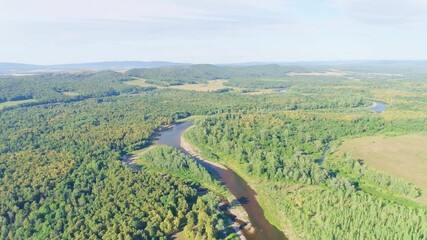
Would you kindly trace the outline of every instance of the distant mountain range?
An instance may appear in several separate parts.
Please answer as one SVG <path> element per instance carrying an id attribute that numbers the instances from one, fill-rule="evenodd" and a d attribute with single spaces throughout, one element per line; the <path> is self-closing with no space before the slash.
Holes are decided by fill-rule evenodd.
<path id="1" fill-rule="evenodd" d="M 81 71 L 119 70 L 126 70 L 138 68 L 153 68 L 162 67 L 185 66 L 194 65 L 190 63 L 182 63 L 163 61 L 107 61 L 103 62 L 82 63 L 70 64 L 48 65 L 39 65 L 15 63 L 6 63 L 0 62 L 0 74 L 27 74 L 48 72 Z M 427 61 L 415 61 L 393 60 L 356 60 L 354 61 L 305 61 L 283 62 L 250 62 L 221 64 L 215 64 L 218 66 L 242 67 L 267 65 L 294 66 L 339 66 L 343 67 L 348 66 L 356 66 L 387 67 L 400 66 L 423 67 L 427 67 Z"/>
<path id="2" fill-rule="evenodd" d="M 73 71 L 77 71 L 92 70 L 96 71 L 103 70 L 122 70 L 138 68 L 151 68 L 173 66 L 191 65 L 186 63 L 179 63 L 163 61 L 108 61 L 104 62 L 82 63 L 70 64 L 48 65 L 34 65 L 30 64 L 10 63 L 4 63 L 0 62 L 0 73 L 6 74 L 23 73 L 31 73 L 50 72 Z"/>
<path id="3" fill-rule="evenodd" d="M 352 66 L 359 65 L 373 65 L 371 66 L 378 65 L 386 66 L 393 65 L 427 65 L 427 60 L 341 60 L 343 61 L 338 60 L 336 61 L 299 61 L 277 62 L 246 62 L 238 63 L 220 64 L 216 64 L 219 66 L 249 66 L 266 65 L 270 65 L 275 64 L 273 65 L 288 66 L 337 66 L 354 65 Z"/>

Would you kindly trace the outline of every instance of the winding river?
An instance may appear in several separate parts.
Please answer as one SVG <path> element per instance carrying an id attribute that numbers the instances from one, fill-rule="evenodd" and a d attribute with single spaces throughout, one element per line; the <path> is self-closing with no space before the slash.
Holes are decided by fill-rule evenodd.
<path id="1" fill-rule="evenodd" d="M 240 203 L 248 214 L 251 225 L 253 228 L 249 230 L 243 230 L 243 233 L 247 239 L 261 240 L 262 239 L 274 240 L 279 239 L 287 239 L 284 234 L 271 224 L 268 221 L 265 217 L 263 211 L 258 202 L 256 196 L 256 192 L 237 174 L 233 171 L 222 166 L 204 160 L 197 156 L 188 152 L 188 148 L 183 145 L 181 139 L 183 132 L 193 125 L 193 122 L 185 122 L 174 125 L 170 128 L 162 132 L 161 133 L 156 144 L 162 144 L 174 147 L 191 156 L 196 160 L 210 172 L 218 177 Z"/>
<path id="2" fill-rule="evenodd" d="M 160 132 L 154 145 L 166 145 L 177 148 L 186 154 L 192 157 L 208 170 L 212 174 L 216 175 L 230 191 L 243 207 L 247 213 L 251 224 L 251 228 L 244 228 L 243 233 L 246 238 L 252 240 L 262 240 L 266 239 L 271 240 L 287 239 L 285 235 L 267 220 L 264 215 L 263 211 L 257 200 L 257 194 L 240 176 L 230 169 L 228 169 L 221 165 L 207 161 L 189 151 L 188 146 L 184 146 L 183 142 L 181 141 L 183 133 L 189 128 L 193 126 L 193 122 L 184 122 L 173 125 L 169 128 Z M 374 112 L 379 113 L 383 112 L 387 108 L 387 104 L 383 102 L 373 102 L 373 105 L 369 109 Z M 326 153 L 329 149 L 329 145 L 327 145 L 324 150 L 321 158 L 318 160 L 319 164 L 323 163 Z M 130 167 L 139 168 L 138 166 L 133 166 L 133 158 L 125 158 L 124 160 Z"/>

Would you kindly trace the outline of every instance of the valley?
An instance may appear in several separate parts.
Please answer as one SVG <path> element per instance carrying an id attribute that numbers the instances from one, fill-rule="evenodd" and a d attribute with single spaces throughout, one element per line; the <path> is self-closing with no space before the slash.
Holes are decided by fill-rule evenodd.
<path id="1" fill-rule="evenodd" d="M 302 67 L 273 65 L 249 66 L 186 65 L 118 71 L 101 71 L 70 73 L 46 73 L 27 76 L 0 76 L 0 99 L 4 107 L 0 111 L 0 207 L 1 239 L 45 238 L 77 239 L 168 239 L 423 239 L 427 230 L 426 193 L 424 173 L 427 129 L 425 72 L 403 66 L 390 69 L 370 66 L 371 72 L 362 66 L 306 66 Z M 31 101 L 9 104 L 17 99 L 35 99 Z"/>

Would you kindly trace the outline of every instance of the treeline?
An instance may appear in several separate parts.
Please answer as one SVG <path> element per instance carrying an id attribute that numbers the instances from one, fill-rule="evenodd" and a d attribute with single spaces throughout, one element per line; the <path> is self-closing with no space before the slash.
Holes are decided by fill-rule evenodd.
<path id="1" fill-rule="evenodd" d="M 151 90 L 150 88 L 144 88 L 123 84 L 122 82 L 131 79 L 120 73 L 109 71 L 103 71 L 94 73 L 61 73 L 43 74 L 31 76 L 21 76 L 17 77 L 11 76 L 6 76 L 0 77 L 0 102 L 33 99 L 37 99 L 39 103 L 31 103 L 36 104 L 52 102 L 59 102 L 63 101 L 67 102 L 81 100 L 87 98 L 96 97 L 115 96 L 121 94 L 128 94 L 141 92 Z M 75 96 L 66 95 L 65 92 L 76 92 Z"/>
<path id="2" fill-rule="evenodd" d="M 221 68 L 213 65 L 193 65 L 189 66 L 170 67 L 158 68 L 136 69 L 127 71 L 127 75 L 140 78 L 147 79 L 147 82 L 150 83 L 160 85 L 178 85 L 196 83 L 205 83 L 209 80 L 213 80 L 223 78 L 228 78 L 227 74 L 223 72 Z"/>
<path id="3" fill-rule="evenodd" d="M 332 91 L 333 87 L 347 87 L 354 85 L 354 81 L 348 80 L 347 78 L 340 76 L 298 76 L 288 75 L 288 73 L 284 73 L 283 75 L 266 74 L 265 76 L 252 76 L 243 78 L 239 77 L 231 78 L 225 85 L 232 86 L 242 88 L 255 88 L 260 89 L 283 88 L 290 88 L 303 93 L 307 91 L 305 88 L 311 89 L 315 89 L 320 92 L 322 87 L 329 87 Z M 338 92 L 340 89 L 338 88 Z"/>

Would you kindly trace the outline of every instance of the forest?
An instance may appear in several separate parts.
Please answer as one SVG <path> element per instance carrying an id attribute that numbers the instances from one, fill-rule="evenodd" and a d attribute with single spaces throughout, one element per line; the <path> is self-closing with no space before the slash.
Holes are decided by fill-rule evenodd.
<path id="1" fill-rule="evenodd" d="M 213 159 L 219 159 L 250 180 L 260 182 L 257 190 L 264 193 L 259 197 L 270 196 L 265 201 L 275 205 L 272 209 L 281 209 L 280 213 L 292 222 L 292 228 L 304 233 L 309 240 L 320 236 L 324 239 L 391 239 L 400 234 L 403 239 L 415 236 L 423 239 L 426 228 L 426 210 L 421 208 L 408 208 L 392 202 L 388 203 L 381 199 L 375 198 L 363 191 L 360 181 L 366 179 L 384 186 L 392 192 L 414 198 L 420 195 L 421 190 L 414 185 L 399 179 L 395 179 L 375 171 L 362 168 L 357 161 L 346 160 L 352 165 L 354 172 L 359 172 L 360 176 L 353 178 L 341 173 L 345 168 L 327 167 L 317 161 L 328 143 L 344 137 L 376 134 L 380 131 L 387 131 L 387 128 L 396 128 L 374 117 L 343 121 L 338 121 L 312 116 L 280 114 L 275 113 L 270 115 L 226 115 L 222 117 L 210 117 L 199 122 L 196 129 L 186 135 L 195 145 L 204 150 L 205 155 Z M 405 122 L 415 132 L 421 130 L 426 132 L 426 123 Z M 384 211 L 390 211 L 385 217 L 381 227 L 376 227 L 376 222 L 383 217 Z M 291 191 L 294 185 L 298 187 L 296 191 Z M 353 225 L 359 226 L 356 230 Z M 302 233 L 298 238 L 303 237 Z"/>
<path id="2" fill-rule="evenodd" d="M 191 116 L 196 118 L 195 127 L 185 133 L 185 138 L 198 149 L 204 158 L 223 164 L 244 178 L 258 194 L 260 204 L 268 220 L 292 239 L 427 239 L 427 207 L 417 200 L 426 194 L 423 188 L 403 179 L 373 168 L 350 156 L 343 157 L 333 154 L 343 140 L 376 135 L 395 136 L 410 134 L 427 135 L 427 73 L 418 67 L 330 66 L 230 66 L 192 65 L 186 66 L 128 70 L 124 72 L 107 71 L 72 73 L 52 73 L 28 76 L 0 76 L 0 104 L 29 99 L 34 101 L 0 108 L 0 239 L 168 239 L 174 236 L 182 236 L 186 239 L 237 239 L 230 226 L 229 220 L 219 208 L 221 201 L 230 194 L 221 182 L 190 157 L 171 147 L 160 146 L 148 151 L 138 160 L 141 170 L 133 170 L 120 160 L 122 156 L 147 147 L 153 143 L 153 135 L 163 127 Z M 226 80 L 225 87 L 240 88 L 241 92 L 222 90 L 205 92 L 173 89 L 167 86 L 201 83 L 219 79 Z M 368 108 L 375 100 L 389 104 L 383 113 L 372 113 Z M 144 87 L 125 84 L 136 79 L 144 79 L 153 86 Z M 254 90 L 285 88 L 285 92 L 250 94 Z"/>

